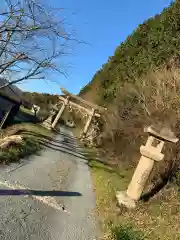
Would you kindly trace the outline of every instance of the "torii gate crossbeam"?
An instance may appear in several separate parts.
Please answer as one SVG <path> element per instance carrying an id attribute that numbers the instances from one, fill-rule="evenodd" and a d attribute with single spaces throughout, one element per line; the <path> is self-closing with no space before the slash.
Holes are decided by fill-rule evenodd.
<path id="1" fill-rule="evenodd" d="M 66 98 L 61 96 L 59 96 L 60 101 L 64 102 L 56 117 L 53 123 L 52 124 L 52 128 L 56 128 L 55 127 L 58 121 L 62 115 L 67 105 L 73 106 L 77 108 L 82 109 L 88 113 L 89 117 L 87 121 L 83 131 L 84 135 L 86 135 L 88 131 L 89 127 L 94 116 L 96 117 L 100 117 L 101 115 L 95 111 L 102 111 L 100 112 L 107 110 L 107 109 L 102 107 L 95 104 L 93 104 L 85 100 L 80 97 L 77 96 L 70 93 L 64 89 L 61 88 L 61 90 L 66 96 Z M 91 108 L 89 109 L 87 108 L 70 100 L 70 98 L 75 99 Z"/>

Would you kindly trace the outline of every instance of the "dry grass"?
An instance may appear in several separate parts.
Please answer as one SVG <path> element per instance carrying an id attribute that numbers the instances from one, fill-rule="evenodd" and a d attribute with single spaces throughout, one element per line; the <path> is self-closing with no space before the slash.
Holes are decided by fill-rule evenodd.
<path id="1" fill-rule="evenodd" d="M 26 108 L 21 105 L 20 107 L 20 111 L 22 111 L 23 112 L 34 116 L 34 114 L 31 110 Z"/>
<path id="2" fill-rule="evenodd" d="M 167 187 L 162 191 L 160 192 L 147 203 L 140 202 L 135 210 L 129 210 L 117 207 L 117 203 L 115 195 L 117 190 L 126 190 L 132 175 L 134 169 L 129 169 L 123 168 L 118 170 L 114 168 L 95 161 L 90 162 L 94 187 L 96 194 L 97 212 L 101 223 L 102 229 L 104 233 L 103 240 L 112 240 L 128 239 L 126 240 L 143 239 L 176 240 L 180 239 L 180 203 L 178 194 L 175 188 L 171 186 Z"/>
<path id="3" fill-rule="evenodd" d="M 142 79 L 137 80 L 135 83 L 125 83 L 119 90 L 119 94 L 112 107 L 110 106 L 104 121 L 105 123 L 103 132 L 101 137 L 103 142 L 102 151 L 107 161 L 115 161 L 119 166 L 123 162 L 127 162 L 131 165 L 135 165 L 139 154 L 139 148 L 142 143 L 144 143 L 147 138 L 143 131 L 143 128 L 148 125 L 158 123 L 169 125 L 174 131 L 178 138 L 180 135 L 180 82 L 180 70 L 173 67 L 167 70 L 166 68 L 160 69 L 148 75 Z M 178 148 L 179 149 L 180 145 L 174 145 L 166 144 L 165 157 L 165 161 L 157 167 L 155 175 L 159 174 L 163 179 L 164 175 L 171 175 L 170 178 L 176 172 L 180 165 Z"/>

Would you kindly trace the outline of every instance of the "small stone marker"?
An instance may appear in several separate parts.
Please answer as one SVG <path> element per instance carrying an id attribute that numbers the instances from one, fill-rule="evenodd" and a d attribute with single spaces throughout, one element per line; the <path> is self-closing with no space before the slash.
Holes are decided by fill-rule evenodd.
<path id="1" fill-rule="evenodd" d="M 174 143 L 178 142 L 179 139 L 175 137 L 174 133 L 172 132 L 170 128 L 166 127 L 151 126 L 146 128 L 145 127 L 144 131 L 149 133 L 149 136 L 145 146 L 141 146 L 140 149 L 141 157 L 138 164 L 131 181 L 126 192 L 124 191 L 117 192 L 116 196 L 118 201 L 119 205 L 124 205 L 129 208 L 134 208 L 136 207 L 136 203 L 140 198 L 150 174 L 152 171 L 155 161 L 159 161 L 163 160 L 164 156 L 165 155 L 161 152 L 165 143 L 165 141 Z"/>

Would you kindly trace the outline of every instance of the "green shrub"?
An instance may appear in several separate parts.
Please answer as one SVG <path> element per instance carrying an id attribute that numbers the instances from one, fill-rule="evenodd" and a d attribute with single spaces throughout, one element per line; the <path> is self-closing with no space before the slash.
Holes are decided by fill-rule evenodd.
<path id="1" fill-rule="evenodd" d="M 115 240 L 141 240 L 145 238 L 143 236 L 142 233 L 139 232 L 135 230 L 134 230 L 132 226 L 126 226 L 123 225 L 119 226 L 111 226 L 112 239 Z"/>
<path id="2" fill-rule="evenodd" d="M 0 157 L 0 162 L 2 162 L 6 164 L 13 162 L 18 162 L 21 158 L 26 157 L 32 154 L 37 152 L 37 151 L 41 149 L 40 143 L 38 141 L 35 137 L 24 137 L 22 143 L 18 145 L 12 146 L 9 148 L 2 151 Z"/>

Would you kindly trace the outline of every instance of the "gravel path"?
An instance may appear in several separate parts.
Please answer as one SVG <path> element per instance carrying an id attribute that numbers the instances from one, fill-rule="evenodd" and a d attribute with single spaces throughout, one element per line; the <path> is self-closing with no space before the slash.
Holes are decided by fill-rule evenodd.
<path id="1" fill-rule="evenodd" d="M 0 168 L 0 239 L 19 240 L 52 240 L 72 240 L 89 240 L 98 239 L 98 232 L 97 223 L 95 215 L 95 197 L 93 192 L 90 173 L 86 161 L 77 151 L 79 151 L 71 134 L 65 129 L 61 129 L 62 133 L 57 136 L 56 141 L 51 144 L 51 148 L 47 148 L 38 156 L 34 156 L 27 160 L 25 160 L 19 165 L 14 163 L 9 167 Z"/>

